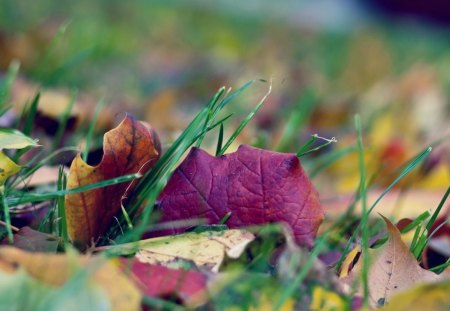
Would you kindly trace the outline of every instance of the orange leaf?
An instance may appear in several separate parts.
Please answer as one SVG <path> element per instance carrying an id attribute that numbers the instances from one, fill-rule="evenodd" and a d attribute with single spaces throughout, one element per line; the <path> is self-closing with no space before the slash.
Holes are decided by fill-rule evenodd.
<path id="1" fill-rule="evenodd" d="M 144 173 L 150 169 L 158 159 L 160 154 L 159 140 L 153 130 L 148 128 L 143 124 L 127 115 L 119 126 L 105 134 L 103 148 L 104 154 L 100 163 L 96 166 L 91 166 L 84 162 L 79 154 L 73 161 L 70 168 L 67 185 L 67 189 L 71 189 L 97 182 L 139 172 Z M 123 183 L 95 189 L 80 193 L 67 195 L 65 199 L 65 207 L 69 237 L 82 248 L 99 238 L 106 230 L 116 214 L 120 211 L 123 202 L 132 190 L 137 182 Z"/>

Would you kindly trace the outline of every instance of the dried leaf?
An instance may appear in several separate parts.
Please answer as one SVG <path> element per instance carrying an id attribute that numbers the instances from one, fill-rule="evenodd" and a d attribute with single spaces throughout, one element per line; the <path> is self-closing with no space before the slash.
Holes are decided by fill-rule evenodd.
<path id="1" fill-rule="evenodd" d="M 372 306 L 381 306 L 389 302 L 392 296 L 398 293 L 414 287 L 422 283 L 432 283 L 444 279 L 449 278 L 450 274 L 448 270 L 444 273 L 438 275 L 422 268 L 401 238 L 400 232 L 395 225 L 390 222 L 387 218 L 383 217 L 386 223 L 389 237 L 388 242 L 379 249 L 377 249 L 370 254 L 371 258 L 376 257 L 370 266 L 369 275 L 369 298 Z M 351 274 L 360 271 L 362 260 L 359 260 Z"/>
<path id="2" fill-rule="evenodd" d="M 71 163 L 68 179 L 67 188 L 71 189 L 125 175 L 139 172 L 144 173 L 152 167 L 159 157 L 160 153 L 160 148 L 158 139 L 153 131 L 131 117 L 127 115 L 119 126 L 104 135 L 104 154 L 101 162 L 96 166 L 91 166 L 84 162 L 79 154 Z M 135 182 L 118 184 L 77 194 L 66 195 L 65 203 L 69 237 L 83 248 L 103 234 L 115 216 L 120 210 L 123 202 L 134 187 Z"/>
<path id="3" fill-rule="evenodd" d="M 31 253 L 12 247 L 0 247 L 0 270 L 10 273 L 15 272 L 18 267 L 25 269 L 27 273 L 35 279 L 48 285 L 60 287 L 67 283 L 77 270 L 77 268 L 83 267 L 89 270 L 89 279 L 101 286 L 108 297 L 113 310 L 140 310 L 140 304 L 141 296 L 139 291 L 131 281 L 121 272 L 116 264 L 111 260 L 106 261 L 104 258 L 92 256 L 80 256 L 76 254 L 59 254 Z"/>
<path id="4" fill-rule="evenodd" d="M 218 223 L 231 211 L 231 215 L 226 224 L 231 228 L 237 228 L 245 226 L 281 222 L 287 223 L 291 228 L 297 243 L 311 246 L 323 216 L 318 194 L 303 170 L 297 157 L 293 154 L 286 154 L 263 150 L 244 145 L 239 148 L 237 152 L 219 157 L 212 157 L 204 151 L 194 148 L 185 160 L 175 171 L 157 202 L 161 212 L 161 221 L 166 222 L 199 218 L 205 218 L 211 223 Z M 181 230 L 173 229 L 169 233 L 179 232 Z"/>

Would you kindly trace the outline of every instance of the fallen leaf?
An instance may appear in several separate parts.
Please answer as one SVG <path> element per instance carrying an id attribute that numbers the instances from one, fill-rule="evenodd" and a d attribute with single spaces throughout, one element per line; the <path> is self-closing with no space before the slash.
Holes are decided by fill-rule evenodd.
<path id="1" fill-rule="evenodd" d="M 271 311 L 275 309 L 275 303 L 274 298 L 272 295 L 268 294 L 259 298 L 259 303 L 255 306 L 250 306 L 249 310 L 252 311 Z M 290 311 L 295 310 L 295 305 L 296 301 L 292 298 L 288 298 L 280 307 L 275 310 L 284 311 Z"/>
<path id="2" fill-rule="evenodd" d="M 14 239 L 13 246 L 25 250 L 32 252 L 56 252 L 60 243 L 63 243 L 59 237 L 48 234 L 34 230 L 29 227 L 24 227 L 14 234 Z M 7 237 L 0 243 L 5 245 L 9 244 Z"/>
<path id="3" fill-rule="evenodd" d="M 388 219 L 382 216 L 386 223 L 389 239 L 387 243 L 369 254 L 370 258 L 375 258 L 370 265 L 368 282 L 369 286 L 369 300 L 372 306 L 382 306 L 390 301 L 391 297 L 396 294 L 414 287 L 422 283 L 433 283 L 450 277 L 449 270 L 439 275 L 422 268 L 401 238 L 400 232 L 395 225 L 391 223 Z M 359 273 L 361 269 L 361 265 L 362 260 L 360 259 L 350 274 Z"/>
<path id="4" fill-rule="evenodd" d="M 341 296 L 334 292 L 327 290 L 320 286 L 315 286 L 312 293 L 312 299 L 310 307 L 310 311 L 333 311 L 348 310 L 348 307 L 345 301 Z"/>
<path id="5" fill-rule="evenodd" d="M 72 283 L 70 287 L 62 288 L 55 287 L 41 282 L 29 276 L 24 269 L 20 269 L 16 272 L 11 274 L 5 273 L 0 271 L 0 309 L 12 311 L 30 310 L 37 311 L 52 311 L 65 310 L 69 311 L 86 310 L 100 310 L 111 309 L 111 304 L 106 294 L 102 288 L 96 284 L 87 280 L 83 280 Z"/>
<path id="6" fill-rule="evenodd" d="M 158 139 L 154 131 L 148 128 L 130 116 L 126 116 L 119 126 L 104 135 L 104 154 L 101 162 L 96 166 L 91 166 L 83 161 L 80 154 L 74 159 L 70 167 L 67 185 L 67 190 L 125 175 L 139 172 L 143 174 L 153 166 L 160 156 L 160 147 Z M 118 184 L 88 191 L 81 193 L 67 195 L 65 199 L 65 207 L 67 219 L 68 232 L 71 239 L 81 247 L 85 247 L 104 233 L 115 216 L 120 210 L 123 202 L 135 186 L 135 182 Z"/>
<path id="7" fill-rule="evenodd" d="M 198 233 L 189 233 L 178 235 L 148 239 L 133 243 L 124 244 L 110 247 L 108 248 L 122 255 L 136 252 L 135 256 L 140 262 L 151 264 L 158 264 L 168 266 L 177 265 L 177 261 L 192 261 L 199 267 L 205 267 L 217 273 L 226 255 L 230 258 L 238 258 L 245 249 L 248 244 L 254 240 L 254 235 L 248 231 L 235 229 L 234 230 L 216 231 L 209 231 Z"/>
<path id="8" fill-rule="evenodd" d="M 278 222 L 287 223 L 292 229 L 296 242 L 300 244 L 311 246 L 319 226 L 323 218 L 323 213 L 319 200 L 318 194 L 303 170 L 298 158 L 293 154 L 286 154 L 263 150 L 244 145 L 239 148 L 237 152 L 218 157 L 211 156 L 201 149 L 193 148 L 181 165 L 177 168 L 157 201 L 161 215 L 160 221 L 167 222 L 199 218 L 205 218 L 211 223 L 218 223 L 231 211 L 231 215 L 225 224 L 229 227 L 234 228 Z M 180 229 L 171 229 L 168 233 L 180 232 Z"/>
<path id="9" fill-rule="evenodd" d="M 421 285 L 405 292 L 394 295 L 386 306 L 379 310 L 388 311 L 421 311 L 425 310 L 440 311 L 446 311 L 450 310 L 450 280 L 446 280 L 438 283 Z"/>
<path id="10" fill-rule="evenodd" d="M 202 303 L 206 297 L 207 280 L 206 276 L 199 272 L 194 270 L 174 269 L 160 265 L 143 263 L 138 260 L 132 260 L 131 267 L 129 260 L 123 260 L 123 268 L 126 272 L 131 271 L 133 278 L 144 294 L 151 297 L 168 298 L 179 298 L 185 305 L 189 306 L 198 305 Z"/>
<path id="11" fill-rule="evenodd" d="M 358 260 L 359 256 L 361 253 L 361 247 L 360 245 L 356 245 L 348 254 L 342 264 L 339 274 L 339 278 L 344 278 L 348 276 L 350 271 L 352 270 L 354 263 Z"/>
<path id="12" fill-rule="evenodd" d="M 94 282 L 100 286 L 106 294 L 109 299 L 112 310 L 140 310 L 141 294 L 137 288 L 120 270 L 117 264 L 112 260 L 106 260 L 99 256 L 82 256 L 75 254 L 61 254 L 31 253 L 12 247 L 0 247 L 0 270 L 9 273 L 14 273 L 18 267 L 22 268 L 31 276 L 36 280 L 51 286 L 61 287 L 71 281 L 71 277 L 78 275 L 77 272 L 89 272 L 86 275 L 90 281 Z M 81 271 L 82 267 L 88 270 Z"/>
<path id="13" fill-rule="evenodd" d="M 15 129 L 1 128 L 0 131 L 0 149 L 20 149 L 32 146 L 38 146 L 37 142 Z"/>
<path id="14" fill-rule="evenodd" d="M 0 183 L 0 187 L 2 187 L 8 178 L 13 175 L 20 171 L 21 167 L 13 161 L 6 155 L 1 151 L 3 149 L 22 149 L 28 147 L 38 146 L 37 142 L 25 135 L 19 131 L 14 129 L 4 128 L 0 128 Z"/>
<path id="15" fill-rule="evenodd" d="M 14 175 L 20 171 L 21 167 L 18 165 L 7 156 L 1 151 L 0 152 L 0 188 L 4 185 L 6 181 L 9 177 Z"/>

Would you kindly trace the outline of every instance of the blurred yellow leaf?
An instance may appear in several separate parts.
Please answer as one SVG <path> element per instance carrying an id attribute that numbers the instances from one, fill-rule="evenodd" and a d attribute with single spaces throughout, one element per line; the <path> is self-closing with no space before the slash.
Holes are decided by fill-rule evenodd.
<path id="1" fill-rule="evenodd" d="M 19 172 L 21 168 L 7 156 L 1 151 L 0 152 L 0 187 L 3 186 L 7 179 L 8 178 L 13 175 Z"/>
<path id="2" fill-rule="evenodd" d="M 336 293 L 325 289 L 319 286 L 317 286 L 313 289 L 311 305 L 310 306 L 310 310 L 315 311 L 335 311 L 346 310 L 348 309 L 344 300 Z"/>
<path id="3" fill-rule="evenodd" d="M 441 163 L 428 174 L 418 181 L 417 187 L 424 189 L 428 189 L 432 190 L 443 189 L 449 185 L 450 185 L 450 168 L 449 164 L 445 163 Z"/>
<path id="4" fill-rule="evenodd" d="M 387 311 L 445 311 L 450 310 L 450 280 L 446 280 L 438 283 L 421 285 L 412 289 L 398 294 L 392 297 L 388 304 L 380 310 Z"/>
<path id="5" fill-rule="evenodd" d="M 261 301 L 256 308 L 252 306 L 248 309 L 251 311 L 270 311 L 274 310 L 275 304 L 274 306 L 274 301 L 273 297 L 267 297 L 267 295 L 261 298 Z M 284 303 L 278 310 L 281 311 L 290 311 L 294 310 L 295 303 L 295 299 L 289 298 Z"/>
<path id="6" fill-rule="evenodd" d="M 18 268 L 22 268 L 31 276 L 35 279 L 48 285 L 60 287 L 67 283 L 75 273 L 83 269 L 87 269 L 89 280 L 101 287 L 109 299 L 110 304 L 115 311 L 128 310 L 140 310 L 141 294 L 135 285 L 126 277 L 113 260 L 107 260 L 98 256 L 82 256 L 72 253 L 65 254 L 31 253 L 12 247 L 0 247 L 0 270 L 9 273 L 14 273 Z"/>

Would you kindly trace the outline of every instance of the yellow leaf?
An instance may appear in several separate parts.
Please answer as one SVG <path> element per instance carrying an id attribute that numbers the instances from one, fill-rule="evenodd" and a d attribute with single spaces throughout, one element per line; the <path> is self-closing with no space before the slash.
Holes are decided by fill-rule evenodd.
<path id="1" fill-rule="evenodd" d="M 440 163 L 438 166 L 420 180 L 418 182 L 416 186 L 419 188 L 434 190 L 438 190 L 445 189 L 450 183 L 450 166 L 446 163 Z"/>
<path id="2" fill-rule="evenodd" d="M 188 233 L 179 235 L 155 238 L 144 240 L 134 243 L 125 244 L 112 247 L 120 253 L 137 251 L 136 258 L 141 262 L 153 264 L 160 264 L 169 266 L 180 259 L 194 262 L 197 266 L 206 267 L 213 271 L 217 272 L 226 255 L 230 258 L 238 258 L 242 253 L 250 242 L 254 240 L 254 234 L 244 230 L 234 229 L 223 231 L 212 231 L 197 233 Z"/>
<path id="3" fill-rule="evenodd" d="M 315 311 L 335 311 L 346 310 L 348 309 L 345 302 L 337 293 L 330 291 L 326 290 L 319 286 L 317 286 L 313 289 L 311 305 L 310 306 L 310 310 Z"/>
<path id="4" fill-rule="evenodd" d="M 135 256 L 142 262 L 156 264 L 168 264 L 177 259 L 191 260 L 198 266 L 208 267 L 213 271 L 217 272 L 226 255 L 231 258 L 237 258 L 241 255 L 245 248 L 255 238 L 252 233 L 243 230 L 233 229 L 235 230 L 205 232 L 199 233 L 190 233 L 168 237 L 156 238 L 142 241 L 142 246 Z"/>
<path id="5" fill-rule="evenodd" d="M 252 306 L 248 309 L 251 311 L 270 311 L 274 310 L 275 305 L 274 303 L 275 299 L 272 299 L 275 297 L 266 297 L 269 295 L 266 295 L 261 298 L 261 301 L 256 308 Z M 281 311 L 290 311 L 294 310 L 295 303 L 295 299 L 289 298 L 284 303 L 278 310 Z"/>
<path id="6" fill-rule="evenodd" d="M 386 306 L 379 310 L 386 311 L 425 311 L 423 310 L 432 311 L 445 311 L 450 310 L 450 280 L 446 280 L 438 283 L 422 285 L 407 291 L 398 294 L 392 297 L 392 298 Z"/>
<path id="7" fill-rule="evenodd" d="M 134 284 L 130 281 L 112 260 L 107 260 L 99 256 L 81 256 L 77 254 L 70 254 L 31 253 L 12 247 L 0 247 L 0 270 L 10 273 L 15 272 L 18 267 L 25 269 L 27 273 L 35 279 L 47 284 L 60 287 L 67 283 L 74 274 L 82 268 L 88 269 L 90 279 L 97 284 L 107 293 L 113 311 L 140 310 L 141 294 Z"/>
<path id="8" fill-rule="evenodd" d="M 344 261 L 343 261 L 339 275 L 340 278 L 344 278 L 348 276 L 348 274 L 351 269 L 351 265 L 355 260 L 357 256 L 357 255 L 361 254 L 361 247 L 362 246 L 358 245 L 350 251 Z"/>
<path id="9" fill-rule="evenodd" d="M 7 179 L 8 178 L 13 175 L 19 172 L 21 168 L 7 156 L 1 151 L 0 152 L 0 186 L 3 186 Z"/>

